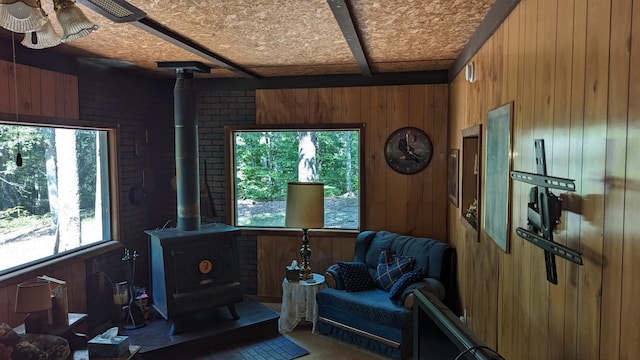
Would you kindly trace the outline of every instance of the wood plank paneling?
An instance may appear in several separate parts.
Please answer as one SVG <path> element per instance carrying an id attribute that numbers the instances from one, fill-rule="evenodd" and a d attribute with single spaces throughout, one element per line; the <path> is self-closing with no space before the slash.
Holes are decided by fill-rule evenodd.
<path id="1" fill-rule="evenodd" d="M 13 112 L 11 103 L 15 101 L 12 97 L 13 92 L 14 91 L 10 89 L 13 87 L 13 83 L 11 81 L 14 77 L 9 75 L 12 70 L 13 65 L 10 63 L 4 61 L 0 61 L 0 94 L 4 94 L 0 98 L 0 112 L 9 113 Z"/>
<path id="2" fill-rule="evenodd" d="M 367 138 L 367 146 L 365 162 L 366 169 L 365 174 L 366 196 L 365 216 L 363 223 L 364 229 L 381 230 L 385 228 L 386 211 L 380 211 L 387 208 L 387 195 L 385 189 L 387 185 L 387 165 L 384 156 L 384 145 L 388 135 L 387 131 L 388 127 L 387 122 L 387 93 L 385 88 L 381 87 L 373 87 L 368 89 L 369 93 L 370 115 L 366 130 Z"/>
<path id="3" fill-rule="evenodd" d="M 40 71 L 41 82 L 40 80 L 41 98 L 41 115 L 48 117 L 54 117 L 56 114 L 55 85 L 55 73 L 51 71 L 45 70 Z"/>
<path id="4" fill-rule="evenodd" d="M 21 64 L 17 64 L 16 71 L 17 84 L 18 94 L 18 105 L 19 113 L 27 115 L 33 115 L 32 110 L 32 100 L 33 102 L 31 91 L 31 74 L 32 68 Z"/>
<path id="5" fill-rule="evenodd" d="M 308 109 L 309 124 L 350 123 L 365 123 L 363 193 L 365 204 L 362 214 L 363 230 L 388 230 L 408 234 L 446 239 L 446 222 L 443 213 L 433 210 L 438 206 L 444 208 L 446 201 L 446 173 L 447 125 L 448 89 L 448 85 L 414 85 L 408 86 L 373 87 L 348 87 L 344 88 L 261 90 L 256 90 L 256 117 L 261 124 L 299 124 L 300 113 Z M 387 136 L 395 129 L 410 125 L 424 129 L 434 142 L 435 152 L 431 163 L 424 172 L 411 176 L 401 175 L 390 170 L 385 162 L 383 150 Z M 300 244 L 300 238 L 296 236 L 272 236 L 260 235 L 258 239 L 258 284 L 257 295 L 264 297 L 280 297 L 282 278 L 284 274 L 282 267 L 296 257 Z M 322 272 L 337 260 L 353 260 L 355 235 L 337 238 L 324 234 L 320 236 L 311 236 L 311 266 L 314 271 Z"/>
<path id="6" fill-rule="evenodd" d="M 503 254 L 488 241 L 470 242 L 465 227 L 451 215 L 448 220 L 450 241 L 457 249 L 460 278 L 460 302 L 469 312 L 471 329 L 508 359 L 631 359 L 640 351 L 640 310 L 633 304 L 640 294 L 639 286 L 632 279 L 640 259 L 640 229 L 634 224 L 640 213 L 637 209 L 640 175 L 637 169 L 640 138 L 640 105 L 634 100 L 640 98 L 640 3 L 636 0 L 574 0 L 563 2 L 544 0 L 523 0 L 474 57 L 481 72 L 477 82 L 472 84 L 456 78 L 450 87 L 449 143 L 458 144 L 461 129 L 486 121 L 479 114 L 505 100 L 514 100 L 514 141 L 513 168 L 533 172 L 533 138 L 545 138 L 548 171 L 552 175 L 576 179 L 576 193 L 562 194 L 565 201 L 561 221 L 554 232 L 554 239 L 582 252 L 585 265 L 579 266 L 557 257 L 559 285 L 551 285 L 545 279 L 543 251 L 514 235 L 515 226 L 526 226 L 526 207 L 530 186 L 514 182 L 512 196 L 511 254 Z M 484 262 L 493 262 L 500 270 L 497 276 Z M 449 215 L 460 210 L 449 204 Z M 497 301 L 497 311 L 492 310 L 494 297 Z M 486 313 L 499 320 L 486 319 Z M 494 330 L 485 324 L 493 322 Z"/>
<path id="7" fill-rule="evenodd" d="M 553 162 L 548 170 L 555 176 L 569 178 L 569 143 L 564 140 L 570 137 L 570 128 L 571 72 L 572 50 L 573 38 L 565 35 L 573 30 L 573 3 L 563 2 L 557 6 L 556 32 L 550 35 L 556 39 L 555 58 L 555 79 L 554 90 L 553 139 Z M 566 291 L 564 286 L 552 286 L 550 290 L 552 304 L 549 315 L 549 332 L 548 336 L 550 353 L 548 359 L 563 359 L 564 349 L 565 315 Z M 567 272 L 573 269 L 574 265 L 557 258 L 557 274 L 560 281 L 566 282 Z M 567 245 L 567 223 L 565 218 L 554 235 L 554 241 Z"/>
<path id="8" fill-rule="evenodd" d="M 385 225 L 384 229 L 394 232 L 401 233 L 407 229 L 408 225 L 407 221 L 408 209 L 408 197 L 410 193 L 408 186 L 409 184 L 409 177 L 405 175 L 394 172 L 390 172 L 387 176 L 386 193 L 387 203 Z M 390 131 L 407 126 L 409 119 L 408 115 L 409 93 L 409 87 L 403 86 L 392 86 L 387 88 L 387 127 Z"/>
<path id="9" fill-rule="evenodd" d="M 42 97 L 41 74 L 42 70 L 35 68 L 30 68 L 30 82 L 29 86 L 31 102 L 31 107 L 30 114 L 38 116 L 42 115 Z"/>
<path id="10" fill-rule="evenodd" d="M 17 64 L 16 70 L 18 83 L 18 94 L 19 114 L 74 119 L 78 119 L 79 115 L 78 94 L 78 81 L 76 76 L 48 71 Z M 15 105 L 16 101 L 13 63 L 0 61 L 0 93 L 6 94 L 0 98 L 0 112 L 15 114 Z"/>
<path id="11" fill-rule="evenodd" d="M 589 1 L 587 16 L 585 92 L 584 128 L 583 129 L 584 143 L 589 145 L 583 147 L 582 185 L 583 213 L 580 236 L 580 248 L 586 254 L 595 253 L 599 256 L 585 256 L 585 263 L 580 270 L 580 293 L 578 305 L 578 330 L 577 357 L 587 359 L 599 357 L 600 317 L 595 315 L 601 312 L 602 271 L 603 261 L 602 255 L 603 241 L 602 235 L 604 220 L 604 190 L 606 139 L 606 127 L 608 91 L 610 10 L 611 3 L 603 1 L 595 2 Z"/>
<path id="12" fill-rule="evenodd" d="M 408 120 L 408 125 L 422 129 L 433 142 L 433 89 L 428 86 L 415 85 L 409 87 L 408 100 L 408 110 L 411 116 Z M 423 227 L 432 228 L 432 217 L 423 218 L 423 212 L 425 208 L 432 208 L 432 204 L 426 204 L 424 200 L 422 203 L 418 202 L 411 202 L 407 204 L 407 222 L 406 226 L 408 234 L 423 233 Z M 432 180 L 431 171 L 424 174 L 426 175 L 420 177 L 412 176 L 407 177 L 408 183 L 408 188 L 414 197 L 421 198 L 429 201 L 433 197 L 431 184 Z M 428 221 L 430 224 L 423 224 Z"/>
<path id="13" fill-rule="evenodd" d="M 638 284 L 637 275 L 640 270 L 640 228 L 637 224 L 640 214 L 640 166 L 640 106 L 640 79 L 640 27 L 640 5 L 638 0 L 634 0 L 633 4 L 631 32 L 629 39 L 630 50 L 629 101 L 627 131 L 627 140 L 625 190 L 624 216 L 623 259 L 621 275 L 622 294 L 621 298 L 620 341 L 620 358 L 631 359 L 640 352 L 640 309 L 637 305 L 637 300 L 640 296 L 640 288 Z M 611 174 L 617 177 L 624 178 L 619 174 Z M 612 280 L 609 276 L 607 280 Z M 614 296 L 613 300 L 618 300 Z"/>
<path id="14" fill-rule="evenodd" d="M 622 274 L 623 258 L 625 185 L 619 175 L 626 173 L 626 166 L 625 159 L 627 151 L 626 139 L 629 102 L 629 75 L 630 49 L 628 39 L 631 29 L 632 1 L 613 1 L 611 11 L 611 40 L 610 44 L 609 85 L 606 154 L 606 174 L 611 185 L 606 187 L 605 198 L 604 245 L 603 253 L 608 265 L 603 267 L 603 275 L 602 292 L 611 295 L 602 297 L 602 313 L 609 315 L 601 317 L 600 358 L 620 358 L 621 302 L 617 300 L 622 296 L 622 283 L 619 274 Z"/>
<path id="15" fill-rule="evenodd" d="M 449 105 L 448 96 L 448 86 L 432 86 L 427 89 L 433 89 L 433 98 L 426 91 L 425 103 L 427 108 L 433 108 L 433 115 L 432 119 L 434 152 L 431 164 L 432 168 L 429 174 L 429 188 L 431 196 L 431 201 L 427 193 L 423 193 L 423 204 L 427 204 L 423 214 L 423 218 L 428 219 L 427 213 L 431 213 L 430 228 L 426 219 L 423 225 L 422 234 L 430 234 L 434 239 L 446 241 L 448 233 L 448 228 L 446 224 L 447 216 L 446 212 L 442 211 L 433 211 L 436 209 L 443 209 L 447 207 L 448 202 L 447 192 L 443 191 L 442 184 L 441 174 L 447 174 L 448 145 L 448 109 Z M 428 105 L 431 99 L 433 99 L 433 106 Z M 430 201 L 432 206 L 428 206 Z M 427 118 L 427 122 L 431 121 Z"/>

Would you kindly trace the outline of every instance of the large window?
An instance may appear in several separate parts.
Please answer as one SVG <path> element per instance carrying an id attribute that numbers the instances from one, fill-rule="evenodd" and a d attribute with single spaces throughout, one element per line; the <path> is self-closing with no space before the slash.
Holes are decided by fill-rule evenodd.
<path id="1" fill-rule="evenodd" d="M 109 172 L 109 130 L 79 129 L 0 124 L 0 234 L 0 274 L 56 257 L 111 238 L 111 210 Z"/>
<path id="2" fill-rule="evenodd" d="M 356 230 L 360 228 L 361 186 L 360 178 L 363 131 L 361 125 L 332 128 L 293 128 L 279 129 L 260 127 L 237 129 L 228 129 L 227 135 L 231 142 L 232 157 L 231 166 L 233 170 L 231 182 L 233 214 L 232 223 L 238 227 L 284 228 L 287 182 L 321 182 L 325 184 L 325 228 L 335 229 Z"/>

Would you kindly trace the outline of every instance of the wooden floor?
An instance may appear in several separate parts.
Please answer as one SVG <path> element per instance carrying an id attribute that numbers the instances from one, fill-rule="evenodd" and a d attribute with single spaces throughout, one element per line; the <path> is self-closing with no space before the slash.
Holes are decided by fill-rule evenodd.
<path id="1" fill-rule="evenodd" d="M 330 359 L 334 360 L 345 359 L 387 359 L 387 358 L 354 345 L 349 344 L 328 336 L 312 333 L 312 327 L 311 323 L 300 323 L 293 331 L 284 333 L 283 335 L 309 351 L 309 355 L 304 356 L 298 359 L 305 360 L 323 360 Z M 280 313 L 280 303 L 262 303 L 266 306 Z"/>

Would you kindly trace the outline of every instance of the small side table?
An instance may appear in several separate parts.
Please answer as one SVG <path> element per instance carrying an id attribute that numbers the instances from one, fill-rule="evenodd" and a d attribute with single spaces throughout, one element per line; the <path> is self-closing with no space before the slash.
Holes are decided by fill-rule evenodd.
<path id="1" fill-rule="evenodd" d="M 134 345 L 130 345 L 129 350 L 119 357 L 115 358 L 101 357 L 93 356 L 89 357 L 88 350 L 78 350 L 73 353 L 73 360 L 128 360 L 137 359 L 138 357 L 137 355 L 141 348 L 141 346 Z"/>
<path id="2" fill-rule="evenodd" d="M 77 333 L 72 329 L 83 321 L 88 318 L 88 315 L 83 313 L 68 313 L 68 318 L 69 326 L 60 326 L 60 325 L 49 328 L 48 334 L 62 337 L 68 340 L 70 348 L 72 352 L 79 349 L 87 349 L 87 336 L 83 334 Z M 14 328 L 16 333 L 21 334 L 25 333 L 24 323 Z"/>
<path id="3" fill-rule="evenodd" d="M 280 318 L 279 321 L 279 332 L 287 332 L 293 330 L 299 323 L 303 319 L 313 322 L 312 332 L 316 333 L 317 311 L 317 306 L 315 298 L 317 292 L 327 287 L 324 276 L 316 273 L 313 273 L 313 280 L 301 280 L 297 282 L 290 282 L 285 278 L 282 283 L 283 289 L 283 294 Z"/>

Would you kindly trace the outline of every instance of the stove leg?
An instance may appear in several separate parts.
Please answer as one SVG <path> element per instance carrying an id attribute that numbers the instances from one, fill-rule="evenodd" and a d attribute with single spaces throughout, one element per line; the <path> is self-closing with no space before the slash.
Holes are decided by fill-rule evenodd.
<path id="1" fill-rule="evenodd" d="M 227 306 L 233 318 L 233 320 L 238 320 L 240 317 L 235 307 L 235 304 L 231 304 Z"/>
<path id="2" fill-rule="evenodd" d="M 175 318 L 172 320 L 169 332 L 171 336 L 182 333 L 184 329 L 179 320 Z"/>

